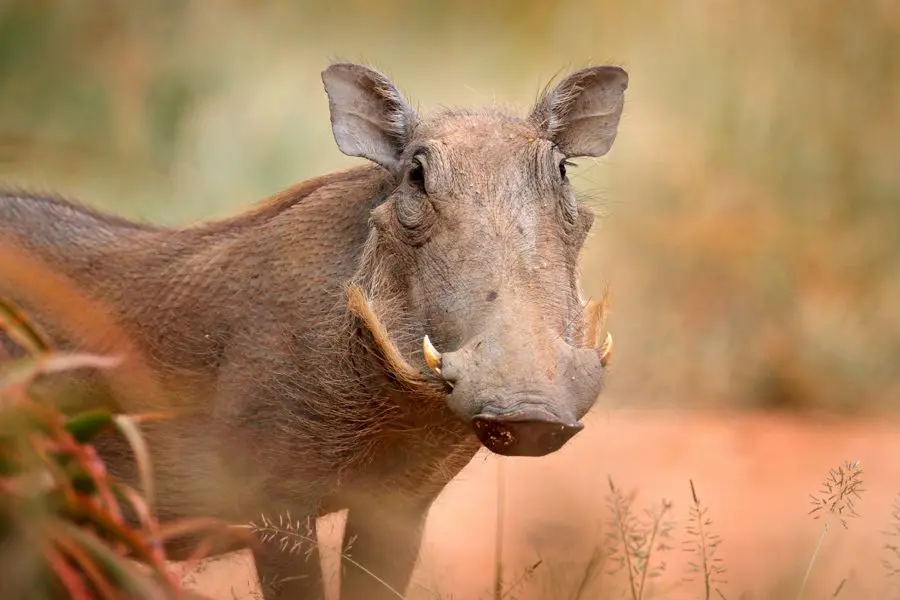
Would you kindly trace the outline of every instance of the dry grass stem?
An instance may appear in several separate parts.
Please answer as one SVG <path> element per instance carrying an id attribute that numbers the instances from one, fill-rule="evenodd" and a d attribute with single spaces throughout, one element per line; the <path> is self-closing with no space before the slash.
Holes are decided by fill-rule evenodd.
<path id="1" fill-rule="evenodd" d="M 691 572 L 702 574 L 704 585 L 704 600 L 709 600 L 714 590 L 719 596 L 724 597 L 722 593 L 715 585 L 728 583 L 720 578 L 726 571 L 720 557 L 715 556 L 721 541 L 720 536 L 712 533 L 711 529 L 713 522 L 707 514 L 708 508 L 701 503 L 692 480 L 690 480 L 692 503 L 689 509 L 688 524 L 686 530 L 691 539 L 684 542 L 686 552 L 696 555 L 696 559 L 688 563 Z"/>
<path id="2" fill-rule="evenodd" d="M 796 598 L 801 599 L 813 567 L 825 538 L 829 530 L 829 525 L 832 519 L 837 518 L 845 529 L 847 526 L 847 519 L 858 516 L 855 510 L 854 501 L 860 498 L 863 471 L 859 465 L 859 461 L 845 463 L 837 468 L 830 469 L 818 495 L 810 495 L 813 506 L 809 513 L 814 515 L 814 519 L 818 519 L 827 514 L 821 533 L 806 570 L 798 592 Z"/>
<path id="3" fill-rule="evenodd" d="M 493 592 L 494 600 L 500 600 L 504 597 L 503 588 L 503 564 L 502 566 L 503 552 L 504 522 L 505 508 L 505 462 L 502 457 L 497 459 L 496 514 L 495 543 L 494 570 L 494 585 Z"/>
<path id="4" fill-rule="evenodd" d="M 900 493 L 892 503 L 891 517 L 891 521 L 887 529 L 882 532 L 890 541 L 886 542 L 884 546 L 887 556 L 886 558 L 882 559 L 882 564 L 889 578 L 899 577 L 900 573 L 900 546 L 896 540 L 900 539 Z"/>
<path id="5" fill-rule="evenodd" d="M 589 586 L 593 582 L 600 572 L 604 559 L 604 553 L 601 547 L 595 547 L 575 588 L 574 592 L 571 596 L 572 600 L 581 600 L 587 598 L 586 594 Z"/>
<path id="6" fill-rule="evenodd" d="M 313 522 L 307 518 L 305 524 L 299 520 L 294 521 L 289 513 L 279 515 L 277 523 L 271 520 L 264 515 L 260 515 L 260 523 L 252 522 L 248 525 L 252 531 L 259 536 L 262 543 L 268 543 L 277 542 L 282 552 L 297 553 L 304 549 L 307 560 L 316 547 L 317 542 L 313 535 Z M 406 597 L 373 572 L 352 558 L 347 552 L 352 545 L 352 539 L 341 553 L 343 559 L 364 572 L 393 595 L 402 600 Z"/>
<path id="7" fill-rule="evenodd" d="M 612 573 L 625 569 L 627 575 L 630 595 L 633 600 L 640 600 L 644 597 L 647 580 L 661 576 L 667 565 L 662 560 L 654 567 L 652 561 L 655 553 L 664 553 L 672 548 L 668 545 L 675 522 L 668 517 L 673 504 L 664 498 L 655 509 L 645 510 L 643 520 L 634 513 L 633 505 L 636 495 L 635 491 L 627 495 L 617 488 L 610 476 L 609 481 L 610 494 L 606 497 L 612 513 L 611 530 L 607 535 L 609 545 L 608 556 L 614 565 Z"/>

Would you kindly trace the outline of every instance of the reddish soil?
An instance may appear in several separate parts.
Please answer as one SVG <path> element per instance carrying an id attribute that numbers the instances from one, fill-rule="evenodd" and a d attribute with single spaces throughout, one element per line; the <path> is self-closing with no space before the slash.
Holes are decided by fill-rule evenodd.
<path id="1" fill-rule="evenodd" d="M 665 498 L 673 502 L 671 514 L 676 521 L 662 577 L 649 580 L 644 598 L 704 598 L 703 580 L 685 581 L 688 554 L 683 550 L 692 479 L 713 523 L 711 530 L 723 539 L 717 552 L 727 570 L 717 598 L 794 598 L 824 525 L 809 515 L 811 494 L 817 493 L 830 468 L 858 459 L 863 469 L 864 488 L 855 504 L 859 517 L 848 520 L 846 529 L 834 519 L 813 566 L 804 598 L 830 598 L 844 581 L 837 598 L 886 599 L 897 593 L 882 566 L 887 538 L 881 532 L 891 526 L 891 504 L 900 492 L 900 423 L 881 420 L 802 420 L 783 416 L 665 412 L 597 412 L 587 419 L 586 430 L 557 454 L 541 459 L 505 459 L 503 564 L 508 585 L 519 580 L 528 565 L 544 561 L 509 591 L 505 598 L 575 599 L 575 588 L 594 547 L 604 548 L 610 513 L 606 501 L 610 476 L 623 492 L 637 491 L 634 507 L 639 515 Z M 490 598 L 493 581 L 499 459 L 480 453 L 434 505 L 426 530 L 421 560 L 408 595 L 412 598 L 452 598 L 462 600 Z M 250 598 L 256 581 L 248 556 L 242 554 L 211 562 L 189 576 L 196 587 L 215 598 Z M 610 576 L 611 563 L 607 562 L 583 598 L 631 598 L 622 575 Z M 319 525 L 324 543 L 333 543 L 336 519 Z"/>

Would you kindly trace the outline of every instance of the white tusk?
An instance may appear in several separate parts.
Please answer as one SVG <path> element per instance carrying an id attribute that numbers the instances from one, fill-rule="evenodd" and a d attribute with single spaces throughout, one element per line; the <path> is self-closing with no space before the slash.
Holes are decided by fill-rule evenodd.
<path id="1" fill-rule="evenodd" d="M 423 339 L 423 352 L 426 363 L 438 376 L 441 376 L 441 354 L 436 349 L 431 342 L 427 334 Z"/>
<path id="2" fill-rule="evenodd" d="M 606 367 L 612 355 L 613 341 L 611 333 L 608 332 L 602 344 L 597 349 L 600 355 L 601 366 Z"/>

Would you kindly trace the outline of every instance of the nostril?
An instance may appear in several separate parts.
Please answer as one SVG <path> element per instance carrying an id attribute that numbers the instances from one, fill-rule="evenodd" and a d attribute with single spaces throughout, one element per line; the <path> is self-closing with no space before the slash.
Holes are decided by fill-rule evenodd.
<path id="1" fill-rule="evenodd" d="M 452 393 L 456 386 L 456 378 L 448 376 L 444 373 L 442 373 L 441 380 L 443 384 L 446 391 Z"/>

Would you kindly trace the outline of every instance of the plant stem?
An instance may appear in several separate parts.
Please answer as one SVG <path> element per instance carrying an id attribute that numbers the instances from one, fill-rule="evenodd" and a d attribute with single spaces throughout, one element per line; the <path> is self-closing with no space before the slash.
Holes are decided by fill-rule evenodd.
<path id="1" fill-rule="evenodd" d="M 341 550 L 340 555 L 341 558 L 362 571 L 384 587 L 390 593 L 401 600 L 405 600 L 405 596 L 376 574 L 355 560 L 345 552 Z M 257 531 L 271 531 L 283 536 L 290 536 L 308 543 L 314 545 L 318 543 L 315 539 L 296 531 L 277 526 L 273 523 L 269 523 L 260 528 L 249 526 L 236 526 L 251 528 Z"/>
<path id="2" fill-rule="evenodd" d="M 644 591 L 647 574 L 650 569 L 650 562 L 656 537 L 658 532 L 661 519 L 665 512 L 665 508 L 663 508 L 663 514 L 658 518 L 654 519 L 653 529 L 647 545 L 647 549 L 646 562 L 641 577 L 638 596 L 638 600 L 642 600 Z"/>
<path id="3" fill-rule="evenodd" d="M 623 546 L 623 552 L 627 567 L 632 598 L 634 600 L 639 600 L 639 596 L 637 591 L 630 551 L 628 546 L 629 538 L 621 508 L 621 500 L 613 487 L 613 492 L 615 499 L 615 510 L 616 512 L 615 519 L 619 529 L 619 533 Z M 610 483 L 612 488 L 612 481 Z"/>
<path id="4" fill-rule="evenodd" d="M 704 529 L 704 517 L 698 504 L 698 529 L 701 546 L 702 560 L 705 589 L 705 600 L 710 600 L 711 584 L 711 575 L 708 562 L 708 556 L 709 550 L 707 545 L 707 541 Z"/>
<path id="5" fill-rule="evenodd" d="M 496 521 L 495 536 L 495 550 L 494 563 L 495 567 L 494 588 L 493 600 L 502 600 L 503 596 L 502 567 L 503 539 L 504 521 L 505 487 L 505 461 L 499 457 L 497 471 Z"/>
<path id="6" fill-rule="evenodd" d="M 817 557 L 819 551 L 827 534 L 831 516 L 829 515 L 823 526 L 822 531 L 808 565 L 798 593 L 796 597 L 797 600 L 801 599 L 810 575 L 813 566 Z"/>

